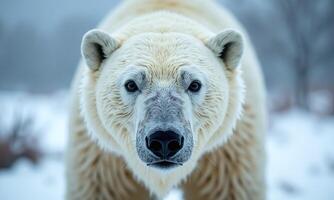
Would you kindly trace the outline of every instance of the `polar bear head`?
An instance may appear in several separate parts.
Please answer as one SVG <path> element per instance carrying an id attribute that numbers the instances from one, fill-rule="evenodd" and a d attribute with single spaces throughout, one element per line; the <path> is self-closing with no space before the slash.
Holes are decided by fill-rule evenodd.
<path id="1" fill-rule="evenodd" d="M 140 168 L 158 173 L 171 172 L 193 167 L 202 154 L 224 143 L 231 133 L 241 111 L 243 95 L 243 85 L 240 75 L 239 65 L 243 50 L 243 43 L 242 36 L 234 30 L 226 30 L 202 40 L 187 34 L 173 32 L 161 33 L 154 32 L 137 34 L 124 40 L 113 36 L 101 30 L 92 30 L 85 34 L 82 44 L 82 53 L 86 65 L 81 86 L 81 109 L 90 134 L 104 149 L 120 154 L 130 166 L 135 169 Z"/>

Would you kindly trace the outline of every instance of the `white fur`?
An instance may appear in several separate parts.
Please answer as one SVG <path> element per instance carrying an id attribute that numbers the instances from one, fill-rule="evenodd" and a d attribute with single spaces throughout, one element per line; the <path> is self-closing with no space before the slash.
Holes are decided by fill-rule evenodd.
<path id="1" fill-rule="evenodd" d="M 262 79 L 258 64 L 246 35 L 243 40 L 240 32 L 244 32 L 238 23 L 231 17 L 227 11 L 216 8 L 214 3 L 210 1 L 174 1 L 142 0 L 140 4 L 135 1 L 125 2 L 100 25 L 99 29 L 88 32 L 83 38 L 82 53 L 86 64 L 81 64 L 74 86 L 74 95 L 79 101 L 74 103 L 75 107 L 80 102 L 80 111 L 87 131 L 92 140 L 97 142 L 101 148 L 121 156 L 135 176 L 153 193 L 161 197 L 188 177 L 195 168 L 198 161 L 204 154 L 224 145 L 233 134 L 233 129 L 242 117 L 242 106 L 245 101 L 254 108 L 258 110 L 261 120 L 257 122 L 256 127 L 263 133 L 264 101 Z M 185 97 L 187 113 L 191 118 L 195 146 L 191 158 L 184 165 L 168 171 L 157 170 L 147 166 L 138 157 L 135 146 L 135 135 L 138 118 L 142 117 L 141 103 L 126 96 L 122 90 L 122 81 L 135 67 L 144 68 L 153 84 L 163 84 L 172 86 L 177 74 L 183 69 L 195 69 L 196 73 L 204 80 L 206 92 L 192 104 L 192 97 Z M 223 61 L 219 56 L 223 51 L 227 51 Z M 99 45 L 103 51 L 103 55 L 97 50 L 95 45 Z M 228 50 L 224 48 L 227 43 L 232 43 Z M 172 12 L 159 11 L 161 7 Z M 244 60 L 240 60 L 244 51 Z M 236 28 L 238 32 L 231 30 Z M 248 83 L 246 88 L 244 82 Z"/>

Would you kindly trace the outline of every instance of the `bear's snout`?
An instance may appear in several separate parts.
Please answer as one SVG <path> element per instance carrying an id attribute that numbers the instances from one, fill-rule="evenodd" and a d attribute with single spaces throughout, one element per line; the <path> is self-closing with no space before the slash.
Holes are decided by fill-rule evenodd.
<path id="1" fill-rule="evenodd" d="M 138 155 L 141 160 L 148 166 L 161 169 L 165 169 L 180 166 L 190 158 L 192 152 L 193 144 L 193 140 L 192 135 L 190 129 L 186 128 L 185 124 L 182 128 L 181 124 L 176 123 L 172 124 L 168 124 L 158 123 L 158 124 L 149 129 L 145 128 L 141 128 L 137 134 L 136 145 Z M 152 127 L 148 122 L 145 127 Z"/>
<path id="2" fill-rule="evenodd" d="M 139 158 L 148 166 L 163 169 L 180 166 L 190 158 L 193 147 L 193 136 L 189 116 L 185 115 L 184 109 L 185 107 L 184 101 L 179 93 L 174 89 L 166 87 L 159 87 L 148 95 L 144 102 L 144 111 L 139 120 L 136 136 L 136 147 Z"/>

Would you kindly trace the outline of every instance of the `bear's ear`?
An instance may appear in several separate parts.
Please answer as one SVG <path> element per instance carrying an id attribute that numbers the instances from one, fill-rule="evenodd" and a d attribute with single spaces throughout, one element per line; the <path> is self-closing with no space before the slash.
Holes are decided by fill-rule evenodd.
<path id="1" fill-rule="evenodd" d="M 212 38 L 208 41 L 207 45 L 213 52 L 217 54 L 217 56 L 221 58 L 225 65 L 228 69 L 233 70 L 239 66 L 242 54 L 243 54 L 243 38 L 241 34 L 233 30 L 225 30 Z"/>
<path id="2" fill-rule="evenodd" d="M 86 33 L 83 37 L 81 45 L 81 52 L 84 59 L 88 67 L 92 70 L 98 70 L 103 60 L 109 57 L 113 51 L 117 49 L 119 45 L 118 45 L 117 41 L 113 38 L 107 33 L 103 31 L 95 29 L 93 29 Z"/>

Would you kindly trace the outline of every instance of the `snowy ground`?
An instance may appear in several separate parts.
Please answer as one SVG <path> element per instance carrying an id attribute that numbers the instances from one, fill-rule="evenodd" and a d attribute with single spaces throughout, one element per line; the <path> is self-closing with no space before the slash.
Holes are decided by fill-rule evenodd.
<path id="1" fill-rule="evenodd" d="M 334 199 L 334 117 L 317 116 L 297 110 L 292 110 L 288 112 L 272 115 L 269 133 L 267 139 L 268 161 L 267 167 L 268 199 L 273 200 L 329 200 Z M 59 200 L 64 198 L 64 169 L 62 157 L 57 155 L 62 154 L 66 141 L 66 108 L 67 96 L 65 91 L 50 95 L 30 95 L 19 93 L 10 93 L 0 92 L 0 122 L 2 127 L 9 127 L 15 117 L 13 113 L 17 113 L 34 118 L 34 128 L 42 139 L 41 146 L 48 156 L 38 165 L 33 165 L 27 160 L 21 159 L 10 170 L 0 170 L 0 200 L 41 199 Z M 173 191 L 167 199 L 181 199 L 179 193 Z"/>

